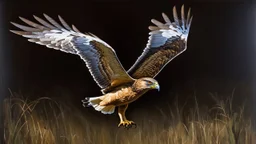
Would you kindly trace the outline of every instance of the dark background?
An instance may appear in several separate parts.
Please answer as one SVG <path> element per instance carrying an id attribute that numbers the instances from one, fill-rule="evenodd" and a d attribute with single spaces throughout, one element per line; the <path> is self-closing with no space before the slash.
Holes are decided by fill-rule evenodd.
<path id="1" fill-rule="evenodd" d="M 46 48 L 42 46 L 27 42 L 26 39 L 9 32 L 9 29 L 17 29 L 8 22 L 12 21 L 23 24 L 18 17 L 21 16 L 33 20 L 32 14 L 43 18 L 42 14 L 45 13 L 57 20 L 57 15 L 61 15 L 70 25 L 73 24 L 82 32 L 91 32 L 101 38 L 115 49 L 118 56 L 125 69 L 129 69 L 141 53 L 147 42 L 149 29 L 147 27 L 151 24 L 150 19 L 154 18 L 162 21 L 161 12 L 165 12 L 172 19 L 172 7 L 176 4 L 179 11 L 181 6 L 184 2 L 186 12 L 190 6 L 194 16 L 188 40 L 188 48 L 185 52 L 170 63 L 165 68 L 156 78 L 160 82 L 161 90 L 159 93 L 155 91 L 148 92 L 145 96 L 132 104 L 132 109 L 139 107 L 146 107 L 150 104 L 159 105 L 163 102 L 172 101 L 178 96 L 180 101 L 186 101 L 188 96 L 197 95 L 200 102 L 206 104 L 212 102 L 208 92 L 217 92 L 219 96 L 226 97 L 230 96 L 234 88 L 236 88 L 235 99 L 239 104 L 245 100 L 250 104 L 247 105 L 253 105 L 254 96 L 255 76 L 256 69 L 255 65 L 256 31 L 256 7 L 252 1 L 232 0 L 192 0 L 188 1 L 172 0 L 160 0 L 150 1 L 142 0 L 138 1 L 134 0 L 74 0 L 70 1 L 50 0 L 9 0 L 1 3 L 1 14 L 0 30 L 1 54 L 1 88 L 4 96 L 9 96 L 8 88 L 15 92 L 20 92 L 25 95 L 39 96 L 47 94 L 52 97 L 65 94 L 69 97 L 81 107 L 80 100 L 87 96 L 96 96 L 101 94 L 100 89 L 93 80 L 83 61 L 77 56 Z"/>

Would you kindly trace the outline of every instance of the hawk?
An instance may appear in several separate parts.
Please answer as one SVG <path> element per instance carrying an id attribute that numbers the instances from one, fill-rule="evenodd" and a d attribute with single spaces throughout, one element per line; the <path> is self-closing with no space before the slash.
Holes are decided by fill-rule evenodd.
<path id="1" fill-rule="evenodd" d="M 102 95 L 95 97 L 86 97 L 82 100 L 83 106 L 92 106 L 97 111 L 99 111 L 104 114 L 110 114 L 114 113 L 116 106 L 118 109 L 118 113 L 120 120 L 118 127 L 122 126 L 129 128 L 136 123 L 127 119 L 125 113 L 130 103 L 136 100 L 148 91 L 154 89 L 160 90 L 159 83 L 154 78 L 170 61 L 187 49 L 187 42 L 190 28 L 193 16 L 190 15 L 190 7 L 185 18 L 184 5 L 181 6 L 181 18 L 179 20 L 175 5 L 173 8 L 173 23 L 166 14 L 162 13 L 162 16 L 165 22 L 163 23 L 153 19 L 150 21 L 156 26 L 149 26 L 150 33 L 146 47 L 141 55 L 130 69 L 126 71 L 121 64 L 113 48 L 108 44 L 96 36 L 90 33 L 81 33 L 73 24 L 71 28 L 59 15 L 58 17 L 61 25 L 46 14 L 43 16 L 48 20 L 46 21 L 34 15 L 34 17 L 40 24 L 31 21 L 21 17 L 19 18 L 30 27 L 11 22 L 15 26 L 24 31 L 11 30 L 9 31 L 27 38 L 30 43 L 31 42 L 46 46 L 46 47 L 77 55 L 84 61 L 90 73 L 95 81 L 102 90 Z"/>

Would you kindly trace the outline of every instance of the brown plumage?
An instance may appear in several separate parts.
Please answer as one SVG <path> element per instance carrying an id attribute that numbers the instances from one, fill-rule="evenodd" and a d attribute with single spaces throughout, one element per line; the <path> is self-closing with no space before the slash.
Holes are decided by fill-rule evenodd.
<path id="1" fill-rule="evenodd" d="M 95 110 L 100 111 L 105 114 L 112 114 L 117 106 L 118 108 L 118 114 L 120 118 L 120 122 L 119 126 L 123 125 L 128 128 L 135 123 L 134 122 L 127 120 L 125 114 L 129 104 L 137 99 L 149 90 L 154 89 L 159 89 L 159 84 L 154 78 L 164 67 L 164 66 L 181 53 L 186 50 L 187 44 L 187 39 L 192 19 L 190 16 L 190 8 L 186 19 L 184 12 L 184 6 L 181 7 L 181 20 L 179 20 L 175 6 L 173 9 L 174 22 L 171 22 L 169 18 L 163 13 L 162 15 L 165 21 L 165 24 L 153 19 L 152 22 L 157 26 L 150 26 L 149 29 L 151 30 L 148 43 L 142 54 L 127 73 L 119 61 L 113 48 L 105 42 L 96 36 L 90 33 L 86 34 L 81 33 L 76 27 L 72 25 L 72 28 L 58 15 L 61 25 L 45 14 L 44 15 L 47 21 L 35 16 L 34 17 L 40 24 L 35 23 L 24 18 L 19 18 L 24 22 L 30 26 L 29 27 L 14 23 L 12 24 L 24 31 L 16 31 L 12 30 L 10 31 L 21 36 L 28 38 L 28 41 L 42 45 L 51 48 L 65 52 L 78 55 L 84 61 L 95 81 L 102 90 L 103 95 L 96 97 L 87 97 L 82 101 L 84 106 L 92 106 Z"/>
<path id="2" fill-rule="evenodd" d="M 159 89 L 159 85 L 157 81 L 151 78 L 143 78 L 135 80 L 133 83 L 132 83 L 122 86 L 119 87 L 115 90 L 106 94 L 102 97 L 100 98 L 101 100 L 102 101 L 98 104 L 104 106 L 113 105 L 118 106 L 130 103 L 134 101 L 138 98 L 148 90 L 153 89 Z"/>

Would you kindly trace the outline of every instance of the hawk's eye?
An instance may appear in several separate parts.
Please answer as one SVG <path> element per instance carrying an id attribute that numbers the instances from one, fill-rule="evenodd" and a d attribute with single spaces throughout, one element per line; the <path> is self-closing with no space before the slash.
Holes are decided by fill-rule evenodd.
<path id="1" fill-rule="evenodd" d="M 152 85 L 153 83 L 151 81 L 145 80 L 146 84 L 148 85 Z"/>

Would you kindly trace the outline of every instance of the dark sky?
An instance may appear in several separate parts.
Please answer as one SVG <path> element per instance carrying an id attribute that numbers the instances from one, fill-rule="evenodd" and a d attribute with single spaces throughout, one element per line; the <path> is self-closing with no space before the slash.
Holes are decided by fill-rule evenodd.
<path id="1" fill-rule="evenodd" d="M 70 1 L 50 0 L 9 0 L 2 4 L 5 6 L 2 22 L 5 27 L 1 32 L 5 35 L 5 46 L 3 51 L 5 58 L 5 80 L 10 80 L 5 86 L 15 91 L 20 91 L 26 93 L 34 93 L 49 92 L 57 88 L 68 90 L 79 101 L 85 96 L 96 96 L 101 94 L 99 88 L 93 80 L 83 61 L 77 56 L 46 48 L 42 46 L 27 42 L 27 40 L 8 31 L 10 29 L 16 29 L 8 22 L 13 21 L 18 23 L 22 23 L 18 17 L 21 16 L 33 20 L 32 14 L 41 17 L 44 12 L 55 19 L 60 15 L 70 24 L 74 24 L 80 31 L 93 33 L 104 40 L 114 48 L 123 66 L 128 70 L 140 54 L 145 46 L 148 39 L 148 28 L 151 17 L 162 21 L 161 12 L 165 12 L 168 16 L 172 17 L 172 6 L 177 5 L 178 11 L 182 4 L 185 3 L 185 10 L 191 7 L 194 16 L 188 41 L 188 50 L 168 64 L 165 68 L 156 78 L 159 82 L 161 86 L 161 93 L 150 92 L 148 97 L 143 100 L 151 101 L 153 96 L 180 93 L 192 93 L 194 89 L 207 93 L 209 92 L 222 91 L 230 93 L 233 87 L 242 84 L 248 85 L 252 84 L 255 72 L 254 63 L 255 48 L 253 36 L 255 36 L 254 25 L 254 5 L 249 1 L 236 0 L 231 2 L 230 0 L 222 1 L 204 0 L 185 1 L 175 0 L 157 0 L 152 2 L 144 0 L 137 1 L 133 0 L 74 0 Z M 172 100 L 175 96 L 169 96 Z"/>

